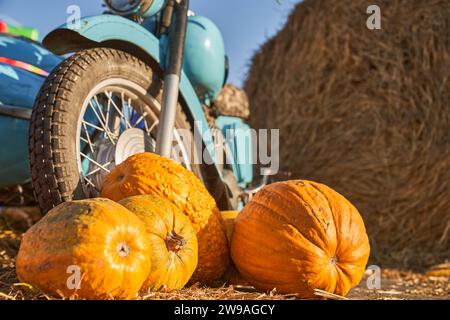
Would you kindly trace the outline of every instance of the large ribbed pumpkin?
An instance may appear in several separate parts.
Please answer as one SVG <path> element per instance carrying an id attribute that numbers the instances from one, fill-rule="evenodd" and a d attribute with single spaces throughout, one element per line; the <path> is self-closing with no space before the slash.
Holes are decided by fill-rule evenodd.
<path id="1" fill-rule="evenodd" d="M 47 215 L 24 234 L 16 262 L 16 271 L 19 278 L 22 282 L 28 283 L 54 296 L 75 297 L 83 299 L 134 298 L 149 274 L 151 266 L 150 254 L 151 244 L 145 232 L 145 226 L 141 220 L 124 207 L 107 199 L 94 199 L 64 203 L 51 210 Z"/>
<path id="2" fill-rule="evenodd" d="M 229 255 L 225 227 L 215 201 L 201 182 L 194 174 L 175 161 L 150 153 L 143 153 L 132 156 L 112 170 L 105 180 L 101 195 L 117 202 L 129 196 L 151 194 L 165 198 L 178 206 L 184 214 L 188 216 L 196 231 L 198 243 L 198 265 L 191 280 L 206 283 L 218 279 L 222 276 L 229 264 Z"/>
<path id="3" fill-rule="evenodd" d="M 143 286 L 143 289 L 170 291 L 183 288 L 189 280 L 197 266 L 198 256 L 198 248 L 196 235 L 195 231 L 188 218 L 183 214 L 179 208 L 166 199 L 151 195 L 143 195 L 139 196 L 135 196 L 124 199 L 119 202 L 143 221 L 146 227 L 147 236 L 152 244 L 152 248 L 149 254 L 152 258 L 152 268 L 148 277 Z"/>
<path id="4" fill-rule="evenodd" d="M 277 292 L 286 293 L 297 293 L 300 297 L 309 298 L 314 296 L 314 289 L 319 289 L 344 296 L 354 286 L 358 284 L 364 274 L 370 251 L 370 247 L 363 220 L 355 207 L 341 195 L 324 185 L 308 181 L 297 180 L 275 183 L 265 187 L 251 200 L 237 218 L 232 238 L 231 251 L 232 258 L 240 273 L 258 289 L 269 290 L 276 288 Z"/>

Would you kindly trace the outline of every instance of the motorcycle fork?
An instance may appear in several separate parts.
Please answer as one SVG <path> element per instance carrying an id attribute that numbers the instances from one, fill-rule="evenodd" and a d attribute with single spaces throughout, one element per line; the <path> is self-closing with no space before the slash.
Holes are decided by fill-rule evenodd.
<path id="1" fill-rule="evenodd" d="M 168 64 L 165 71 L 164 78 L 163 96 L 162 107 L 158 128 L 156 146 L 156 153 L 162 156 L 170 158 L 171 154 L 173 137 L 173 132 L 175 128 L 176 115 L 179 93 L 179 88 L 183 61 L 184 47 L 186 35 L 187 23 L 189 4 L 189 0 L 170 0 L 167 9 L 169 13 L 163 22 L 163 27 L 167 29 L 170 24 L 174 24 L 169 33 Z"/>

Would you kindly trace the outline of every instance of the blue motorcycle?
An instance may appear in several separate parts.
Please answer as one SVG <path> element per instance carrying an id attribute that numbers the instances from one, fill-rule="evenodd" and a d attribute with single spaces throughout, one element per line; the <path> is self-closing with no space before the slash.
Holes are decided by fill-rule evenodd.
<path id="1" fill-rule="evenodd" d="M 105 0 L 107 12 L 103 15 L 84 18 L 77 24 L 65 25 L 51 32 L 43 41 L 44 46 L 57 55 L 66 55 L 66 59 L 55 68 L 47 78 L 35 100 L 29 131 L 29 148 L 32 183 L 40 208 L 46 212 L 63 201 L 98 196 L 105 177 L 111 169 L 133 154 L 148 151 L 174 159 L 196 174 L 208 188 L 222 210 L 237 210 L 258 188 L 248 188 L 253 179 L 251 131 L 243 119 L 236 116 L 220 114 L 213 104 L 227 81 L 228 62 L 221 33 L 213 22 L 189 11 L 189 0 Z"/>

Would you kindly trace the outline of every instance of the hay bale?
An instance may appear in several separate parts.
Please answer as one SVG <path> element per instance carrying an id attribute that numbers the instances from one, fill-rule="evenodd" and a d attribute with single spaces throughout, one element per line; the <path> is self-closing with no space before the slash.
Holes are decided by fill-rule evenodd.
<path id="1" fill-rule="evenodd" d="M 306 0 L 295 8 L 286 25 L 277 36 L 267 42 L 254 57 L 245 87 L 250 97 L 253 125 L 258 128 L 280 128 L 280 162 L 282 170 L 291 171 L 296 178 L 316 180 L 329 185 L 349 198 L 360 210 L 364 217 L 372 245 L 372 261 L 385 267 L 394 265 L 418 269 L 440 262 L 450 257 L 450 0 L 378 0 L 382 15 L 382 30 L 368 30 L 366 9 L 374 1 L 354 0 Z"/>

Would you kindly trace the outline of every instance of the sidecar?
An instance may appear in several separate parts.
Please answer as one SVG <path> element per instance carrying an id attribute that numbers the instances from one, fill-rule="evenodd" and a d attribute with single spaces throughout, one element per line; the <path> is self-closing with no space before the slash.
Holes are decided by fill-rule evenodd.
<path id="1" fill-rule="evenodd" d="M 31 112 L 36 96 L 46 77 L 63 59 L 53 54 L 44 48 L 37 42 L 27 38 L 4 33 L 0 34 L 0 188 L 25 183 L 30 177 L 28 154 L 28 131 Z M 0 33 L 4 29 L 4 25 L 0 20 Z"/>

